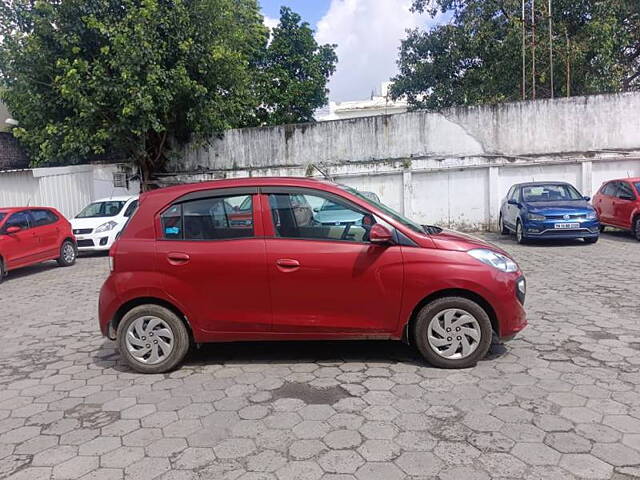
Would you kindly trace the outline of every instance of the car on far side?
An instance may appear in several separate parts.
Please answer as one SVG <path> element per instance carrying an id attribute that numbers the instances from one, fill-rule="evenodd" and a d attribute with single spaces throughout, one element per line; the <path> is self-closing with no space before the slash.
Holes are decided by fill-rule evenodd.
<path id="1" fill-rule="evenodd" d="M 525 243 L 532 239 L 583 239 L 585 243 L 594 243 L 598 241 L 600 230 L 600 225 L 595 209 L 588 203 L 591 198 L 583 196 L 572 184 L 561 182 L 531 182 L 513 185 L 508 192 L 501 206 L 499 218 L 499 227 L 502 234 L 507 235 L 514 231 L 518 243 Z"/>
<path id="2" fill-rule="evenodd" d="M 135 212 L 138 202 L 138 196 L 121 196 L 101 199 L 87 205 L 75 218 L 71 219 L 72 228 L 77 241 L 79 251 L 108 251 L 131 215 Z"/>
<path id="3" fill-rule="evenodd" d="M 594 197 L 593 202 L 595 208 L 598 213 L 602 231 L 607 226 L 618 228 L 631 231 L 635 238 L 640 241 L 640 177 L 632 178 L 612 180 L 604 183 Z"/>
<path id="4" fill-rule="evenodd" d="M 70 224 L 64 216 L 54 208 L 46 207 L 20 207 L 16 208 L 0 208 L 0 283 L 9 271 L 19 268 L 50 260 L 56 260 L 60 266 L 69 266 L 74 264 L 77 256 L 75 241 Z"/>

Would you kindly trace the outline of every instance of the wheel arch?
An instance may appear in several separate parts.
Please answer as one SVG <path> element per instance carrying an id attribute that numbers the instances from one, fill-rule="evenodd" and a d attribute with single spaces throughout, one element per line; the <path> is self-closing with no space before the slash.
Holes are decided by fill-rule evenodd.
<path id="1" fill-rule="evenodd" d="M 415 323 L 417 319 L 418 314 L 423 307 L 436 300 L 448 297 L 460 297 L 468 299 L 478 304 L 487 314 L 490 320 L 493 331 L 498 335 L 500 331 L 497 315 L 490 303 L 483 297 L 475 292 L 465 289 L 459 289 L 451 288 L 437 291 L 423 298 L 414 308 L 407 323 L 405 325 L 403 333 L 403 341 L 408 344 L 412 345 L 415 343 L 412 337 Z"/>
<path id="2" fill-rule="evenodd" d="M 187 329 L 191 343 L 195 342 L 192 328 L 187 317 L 177 306 L 166 300 L 155 297 L 138 297 L 130 300 L 121 305 L 115 313 L 109 323 L 108 334 L 110 339 L 115 340 L 117 329 L 119 324 L 124 316 L 132 309 L 139 306 L 149 304 L 157 305 L 165 308 L 173 312 L 183 323 Z"/>

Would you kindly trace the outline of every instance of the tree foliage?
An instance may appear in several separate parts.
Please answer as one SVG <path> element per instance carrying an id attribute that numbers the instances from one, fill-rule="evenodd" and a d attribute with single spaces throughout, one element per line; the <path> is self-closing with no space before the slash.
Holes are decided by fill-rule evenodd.
<path id="1" fill-rule="evenodd" d="M 391 90 L 395 98 L 405 95 L 414 108 L 436 109 L 450 106 L 500 102 L 522 98 L 522 59 L 523 29 L 521 0 L 413 0 L 413 10 L 432 14 L 445 13 L 452 16 L 451 22 L 426 31 L 418 29 L 410 31 L 401 46 L 398 63 L 400 72 Z M 636 0 L 551 0 L 552 38 L 550 38 L 548 0 L 534 0 L 536 73 L 533 77 L 534 31 L 531 19 L 532 0 L 525 0 L 525 30 L 526 98 L 532 98 L 535 84 L 536 98 L 551 97 L 551 77 L 550 44 L 553 48 L 554 92 L 556 96 L 581 95 L 624 91 L 640 88 L 640 3 Z"/>
<path id="2" fill-rule="evenodd" d="M 301 17 L 286 7 L 282 7 L 279 25 L 273 29 L 271 41 L 266 51 L 262 67 L 260 88 L 263 105 L 258 109 L 256 121 L 260 124 L 272 125 L 312 121 L 315 110 L 328 103 L 326 84 L 330 76 L 334 73 L 337 60 L 335 45 L 318 45 L 307 22 L 302 22 Z"/>
<path id="3" fill-rule="evenodd" d="M 13 132 L 29 150 L 33 165 L 76 163 L 97 156 L 119 154 L 135 162 L 146 184 L 154 172 L 162 169 L 177 144 L 190 141 L 203 141 L 230 128 L 267 123 L 307 121 L 311 111 L 326 102 L 325 84 L 335 62 L 331 47 L 317 47 L 306 24 L 290 11 L 283 11 L 283 19 L 268 47 L 269 34 L 255 0 L 4 0 L 0 7 L 0 82 L 6 86 L 2 96 L 21 125 Z"/>

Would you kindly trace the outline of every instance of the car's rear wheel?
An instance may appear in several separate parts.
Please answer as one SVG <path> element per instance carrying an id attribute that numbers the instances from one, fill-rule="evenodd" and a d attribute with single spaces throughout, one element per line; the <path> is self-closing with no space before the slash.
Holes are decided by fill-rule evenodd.
<path id="1" fill-rule="evenodd" d="M 0 258 L 0 283 L 2 283 L 6 274 L 6 272 L 4 266 L 4 262 L 2 258 Z"/>
<path id="2" fill-rule="evenodd" d="M 466 368 L 474 365 L 485 356 L 490 347 L 492 336 L 492 329 L 490 320 L 484 309 L 474 301 L 463 297 L 446 297 L 435 300 L 423 307 L 417 315 L 414 331 L 414 337 L 418 350 L 429 363 L 440 368 Z"/>
<path id="3" fill-rule="evenodd" d="M 640 240 L 640 216 L 636 217 L 633 223 L 633 233 L 635 237 L 639 242 Z"/>
<path id="4" fill-rule="evenodd" d="M 57 260 L 58 265 L 64 267 L 70 266 L 76 263 L 77 253 L 76 247 L 73 242 L 69 240 L 65 240 L 61 246 L 60 251 L 60 255 Z"/>
<path id="5" fill-rule="evenodd" d="M 516 226 L 516 237 L 517 243 L 521 244 L 525 244 L 527 241 L 527 239 L 524 234 L 523 229 L 522 222 L 518 219 Z"/>
<path id="6" fill-rule="evenodd" d="M 177 367 L 183 360 L 189 348 L 189 337 L 187 329 L 182 320 L 173 312 L 159 305 L 145 304 L 134 308 L 124 315 L 117 329 L 117 341 L 120 352 L 124 360 L 135 370 L 142 373 L 164 373 Z"/>
<path id="7" fill-rule="evenodd" d="M 510 232 L 508 228 L 504 225 L 503 217 L 504 216 L 500 215 L 499 220 L 499 228 L 502 235 L 508 235 Z"/>
<path id="8" fill-rule="evenodd" d="M 599 237 L 589 237 L 583 239 L 585 243 L 590 244 L 594 244 L 598 241 Z"/>

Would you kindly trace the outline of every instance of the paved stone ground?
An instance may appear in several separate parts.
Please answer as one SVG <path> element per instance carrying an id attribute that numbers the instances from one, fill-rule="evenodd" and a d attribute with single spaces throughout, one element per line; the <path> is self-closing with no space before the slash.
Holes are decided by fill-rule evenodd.
<path id="1" fill-rule="evenodd" d="M 490 357 L 474 368 L 463 371 L 437 370 L 421 362 L 408 347 L 390 342 L 244 344 L 208 346 L 190 355 L 186 366 L 170 375 L 144 376 L 129 372 L 119 361 L 113 345 L 100 337 L 96 325 L 97 292 L 108 271 L 106 257 L 81 258 L 76 266 L 64 270 L 48 264 L 14 272 L 0 288 L 0 478 L 183 479 L 302 479 L 351 480 L 524 478 L 528 479 L 609 478 L 640 478 L 640 245 L 623 234 L 606 234 L 596 246 L 579 244 L 518 246 L 511 239 L 489 236 L 515 255 L 529 278 L 529 327 L 519 338 L 504 346 L 494 344 Z"/>

